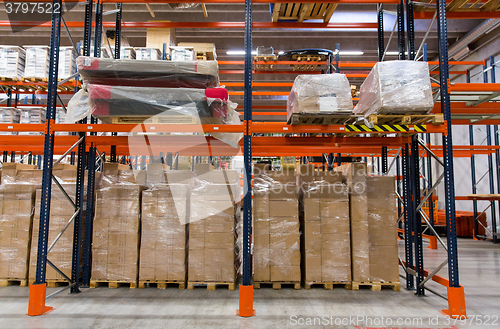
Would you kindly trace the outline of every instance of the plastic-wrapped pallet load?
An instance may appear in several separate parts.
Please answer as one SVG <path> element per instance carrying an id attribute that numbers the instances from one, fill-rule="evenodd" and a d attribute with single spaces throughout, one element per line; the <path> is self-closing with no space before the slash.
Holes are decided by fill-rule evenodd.
<path id="1" fill-rule="evenodd" d="M 77 54 L 73 47 L 59 47 L 59 54 L 58 75 L 58 79 L 65 79 L 76 73 L 76 60 Z"/>
<path id="2" fill-rule="evenodd" d="M 15 108 L 11 107 L 3 107 L 5 108 L 0 108 L 0 123 L 20 123 L 21 117 L 21 111 Z M 8 132 L 2 131 L 4 132 L 0 132 L 0 135 L 16 135 L 19 133 L 17 132 Z"/>
<path id="3" fill-rule="evenodd" d="M 143 187 L 139 178 L 134 171 L 125 169 L 129 166 L 111 163 L 105 164 L 103 174 L 101 186 L 96 192 L 95 215 L 93 227 L 92 264 L 91 287 L 95 287 L 101 282 L 108 282 L 110 287 L 120 282 L 129 284 L 131 288 L 136 288 L 138 273 L 140 226 L 140 206 L 141 194 Z"/>
<path id="4" fill-rule="evenodd" d="M 240 198 L 239 175 L 237 171 L 231 170 L 210 170 L 211 165 L 196 163 L 190 199 L 188 274 L 188 289 L 193 289 L 194 285 L 201 284 L 205 285 L 209 288 L 218 285 L 228 285 L 229 290 L 234 290 L 236 272 L 235 267 L 235 217 L 241 211 L 238 202 Z"/>
<path id="5" fill-rule="evenodd" d="M 359 94 L 359 101 L 354 110 L 354 114 L 365 115 L 376 114 L 380 113 L 384 114 L 412 114 L 425 113 L 431 110 L 434 104 L 432 94 L 428 63 L 415 61 L 387 61 L 385 62 L 377 62 L 361 86 Z"/>
<path id="6" fill-rule="evenodd" d="M 19 105 L 17 109 L 21 111 L 20 118 L 20 123 L 25 124 L 41 124 L 45 123 L 46 115 L 46 107 L 20 106 Z M 19 132 L 20 135 L 38 135 L 43 134 L 40 132 Z"/>
<path id="7" fill-rule="evenodd" d="M 391 176 L 366 176 L 367 188 L 367 202 L 370 251 L 370 276 L 372 282 L 390 283 L 394 284 L 395 290 L 399 290 L 399 273 L 398 254 L 397 231 L 397 211 L 395 187 L 395 177 Z"/>
<path id="8" fill-rule="evenodd" d="M 161 49 L 156 48 L 138 47 L 140 48 L 135 48 L 136 56 L 136 60 L 161 60 L 162 58 L 162 54 L 160 50 Z"/>
<path id="9" fill-rule="evenodd" d="M 296 289 L 300 289 L 301 272 L 300 267 L 300 240 L 298 210 L 298 197 L 296 181 L 296 175 L 294 170 L 282 171 L 269 171 L 265 165 L 256 165 L 254 172 L 254 209 L 253 213 L 254 219 L 254 279 L 257 284 L 264 283 L 294 283 Z"/>
<path id="10" fill-rule="evenodd" d="M 64 194 L 60 191 L 56 184 L 52 182 L 52 193 L 51 195 L 48 243 L 49 247 L 66 225 L 75 212 L 75 210 Z M 74 222 L 73 220 L 48 254 L 47 257 L 53 264 L 67 276 L 71 277 L 73 246 Z M 76 166 L 63 164 L 59 164 L 53 168 L 53 174 L 73 201 L 75 197 L 77 172 Z M 33 227 L 30 263 L 29 278 L 31 282 L 35 280 L 38 246 L 40 215 L 41 189 L 36 189 L 35 212 L 33 222 Z M 46 272 L 46 278 L 48 282 L 67 282 L 64 278 L 51 267 L 47 267 Z M 86 198 L 86 189 L 84 189 L 84 201 Z M 83 229 L 81 230 L 82 238 L 81 242 L 83 243 Z M 85 218 L 83 214 L 82 218 L 83 222 Z"/>
<path id="11" fill-rule="evenodd" d="M 26 54 L 24 49 L 20 47 L 16 46 L 0 46 L 0 77 L 8 78 L 13 79 L 19 79 L 23 77 L 25 68 L 25 64 Z"/>
<path id="12" fill-rule="evenodd" d="M 343 179 L 346 183 L 349 189 L 350 197 L 349 201 L 350 213 L 351 252 L 352 272 L 352 278 L 353 284 L 361 282 L 371 282 L 370 269 L 370 249 L 369 240 L 368 207 L 366 182 L 367 174 L 367 167 L 365 163 L 351 163 L 336 168 L 343 173 Z"/>
<path id="13" fill-rule="evenodd" d="M 24 78 L 34 78 L 43 79 L 48 78 L 49 64 L 49 47 L 45 46 L 25 46 L 26 52 L 26 60 L 25 67 Z"/>
<path id="14" fill-rule="evenodd" d="M 345 284 L 346 288 L 350 288 L 351 276 L 350 227 L 349 216 L 349 200 L 347 186 L 342 183 L 342 176 L 339 172 L 329 171 L 323 172 L 315 171 L 314 165 L 299 165 L 298 171 L 299 195 L 300 199 L 300 218 L 303 235 L 302 252 L 302 271 L 306 289 L 310 288 L 312 284 L 323 284 L 327 287 L 332 284 Z"/>
<path id="15" fill-rule="evenodd" d="M 27 286 L 32 225 L 34 204 L 34 196 L 36 188 L 40 187 L 42 174 L 40 170 L 35 170 L 36 166 L 14 163 L 4 163 L 0 172 L 2 179 L 0 186 L 0 286 L 4 286 L 9 285 L 13 282 L 18 282 L 22 286 Z"/>
<path id="16" fill-rule="evenodd" d="M 311 75 L 298 75 L 295 80 L 287 101 L 287 115 L 288 119 L 295 113 L 305 114 L 306 113 L 328 114 L 347 113 L 352 113 L 353 105 L 349 81 L 345 74 L 335 74 Z"/>
<path id="17" fill-rule="evenodd" d="M 85 83 L 124 86 L 166 87 L 171 88 L 214 88 L 219 86 L 219 70 L 217 61 L 178 61 L 138 60 L 122 59 L 118 60 L 107 58 L 97 58 L 81 56 L 77 58 L 77 68 Z"/>
<path id="18" fill-rule="evenodd" d="M 147 181 L 155 182 L 149 189 L 142 192 L 141 237 L 139 279 L 139 288 L 143 288 L 146 283 L 155 283 L 160 287 L 166 287 L 167 282 L 179 284 L 179 288 L 184 288 L 187 274 L 186 268 L 187 254 L 187 229 L 189 197 L 189 184 L 192 171 L 172 170 L 165 171 L 162 164 L 148 164 Z"/>

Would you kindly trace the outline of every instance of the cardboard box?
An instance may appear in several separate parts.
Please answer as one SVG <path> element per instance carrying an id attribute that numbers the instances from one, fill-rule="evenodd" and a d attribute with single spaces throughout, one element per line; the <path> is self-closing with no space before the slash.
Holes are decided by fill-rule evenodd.
<path id="1" fill-rule="evenodd" d="M 256 220 L 258 221 L 254 221 L 254 231 L 253 229 L 254 244 L 255 248 L 261 249 L 266 248 L 264 249 L 269 249 L 270 235 L 270 222 L 266 220 L 264 221 Z"/>
<path id="2" fill-rule="evenodd" d="M 397 213 L 394 211 L 382 211 L 378 213 L 368 213 L 369 235 L 369 239 L 370 245 L 375 246 L 397 246 Z"/>
<path id="3" fill-rule="evenodd" d="M 304 227 L 303 236 L 304 234 L 304 246 L 306 252 L 313 251 L 317 251 L 321 250 L 321 221 L 312 221 L 310 222 L 305 222 Z"/>
<path id="4" fill-rule="evenodd" d="M 253 210 L 254 218 L 257 219 L 269 219 L 270 217 L 270 201 L 268 196 L 266 197 L 256 197 L 254 194 L 253 205 Z"/>
<path id="5" fill-rule="evenodd" d="M 221 233 L 209 233 L 205 232 L 204 243 L 205 241 L 205 249 L 234 249 L 235 237 L 233 232 Z"/>
<path id="6" fill-rule="evenodd" d="M 226 170 L 222 169 L 224 170 L 213 170 L 208 172 L 208 181 L 214 184 L 239 184 L 240 179 L 240 175 L 238 171 L 234 170 Z"/>
<path id="7" fill-rule="evenodd" d="M 370 251 L 370 276 L 372 281 L 389 282 L 399 282 L 399 275 L 398 252 L 397 244 L 396 246 L 373 246 Z"/>
<path id="8" fill-rule="evenodd" d="M 351 280 L 351 269 L 350 265 L 344 266 L 338 265 L 338 264 L 333 267 L 322 266 L 321 271 L 322 269 L 322 280 L 325 281 L 350 282 Z"/>
<path id="9" fill-rule="evenodd" d="M 393 211 L 397 209 L 397 202 L 395 190 L 395 176 L 367 176 L 366 179 L 367 188 L 368 208 L 369 212 L 376 211 Z"/>
<path id="10" fill-rule="evenodd" d="M 271 236 L 276 235 L 284 235 L 294 233 L 298 233 L 299 231 L 299 222 L 298 220 L 294 218 L 282 217 L 272 217 L 270 221 L 270 234 Z"/>
<path id="11" fill-rule="evenodd" d="M 271 200 L 269 204 L 269 211 L 270 217 L 281 217 L 294 218 L 298 218 L 298 202 L 295 198 L 295 200 Z"/>
<path id="12" fill-rule="evenodd" d="M 271 280 L 272 281 L 285 281 L 300 282 L 301 278 L 300 266 L 270 266 Z"/>
<path id="13" fill-rule="evenodd" d="M 316 199 L 310 198 L 312 199 L 304 199 L 304 221 L 318 221 L 321 219 L 320 212 L 320 199 Z"/>
<path id="14" fill-rule="evenodd" d="M 322 218 L 321 221 L 321 233 L 324 234 L 341 234 L 345 236 L 349 237 L 350 233 L 350 226 L 349 219 L 348 217 L 344 220 L 339 220 L 336 218 Z"/>
<path id="15" fill-rule="evenodd" d="M 304 272 L 305 276 L 304 278 L 306 282 L 316 282 L 314 281 L 321 282 L 322 280 L 322 256 L 320 250 L 316 250 L 314 251 L 306 251 L 304 255 Z"/>
<path id="16" fill-rule="evenodd" d="M 194 171 L 196 175 L 201 175 L 206 174 L 210 171 L 212 170 L 212 165 L 207 163 L 195 163 L 194 166 Z"/>
<path id="17" fill-rule="evenodd" d="M 339 200 L 337 199 L 321 199 L 320 206 L 320 215 L 323 219 L 325 217 L 328 218 L 335 218 L 341 221 L 349 218 L 349 203 L 347 198 Z"/>

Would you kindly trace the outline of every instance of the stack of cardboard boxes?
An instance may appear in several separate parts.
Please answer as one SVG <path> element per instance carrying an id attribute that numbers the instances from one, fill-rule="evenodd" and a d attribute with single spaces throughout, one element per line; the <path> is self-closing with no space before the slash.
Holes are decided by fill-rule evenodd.
<path id="1" fill-rule="evenodd" d="M 137 183 L 142 181 L 137 177 L 132 170 L 126 170 L 118 164 L 105 164 L 101 187 L 97 190 L 95 215 L 93 226 L 92 264 L 91 287 L 93 282 L 106 281 L 120 281 L 130 283 L 130 287 L 134 289 L 138 274 L 140 223 L 140 199 L 143 186 Z"/>
<path id="2" fill-rule="evenodd" d="M 233 170 L 211 170 L 211 164 L 196 164 L 190 200 L 189 245 L 188 281 L 193 283 L 200 282 L 214 282 L 235 283 L 235 214 L 238 210 L 236 203 L 240 200 L 239 177 L 238 172 Z M 192 289 L 192 285 L 188 283 L 188 289 Z M 228 287 L 234 289 L 234 285 Z"/>
<path id="3" fill-rule="evenodd" d="M 186 280 L 186 262 L 187 256 L 186 251 L 188 210 L 189 200 L 189 183 L 191 176 L 191 171 L 165 171 L 160 167 L 161 177 L 157 182 L 165 181 L 166 183 L 156 184 L 149 189 L 142 192 L 141 244 L 140 253 L 139 287 L 144 287 L 144 281 L 161 283 L 167 281 L 179 282 L 179 287 L 183 287 Z M 152 174 L 149 166 L 147 172 Z"/>
<path id="4" fill-rule="evenodd" d="M 32 225 L 34 195 L 36 184 L 41 179 L 41 171 L 37 170 L 33 170 L 35 166 L 12 163 L 4 163 L 1 173 L 2 177 L 0 189 L 0 280 L 18 280 L 23 287 L 27 284 L 29 259 L 30 238 Z"/>
<path id="5" fill-rule="evenodd" d="M 299 187 L 301 206 L 301 223 L 303 234 L 302 252 L 303 262 L 303 276 L 306 288 L 310 288 L 312 283 L 349 283 L 351 279 L 350 225 L 349 218 L 349 201 L 347 187 L 342 181 L 342 174 L 332 171 L 320 172 L 314 170 L 314 165 L 300 165 L 298 169 Z"/>
<path id="6" fill-rule="evenodd" d="M 266 166 L 256 166 L 254 176 L 254 264 L 254 282 L 300 282 L 301 278 L 300 265 L 300 239 L 298 213 L 298 197 L 295 170 L 271 172 L 267 170 Z"/>
<path id="7" fill-rule="evenodd" d="M 337 168 L 343 172 L 343 178 L 349 188 L 350 200 L 351 251 L 352 267 L 352 282 L 371 282 L 370 269 L 370 248 L 368 230 L 369 232 L 368 219 L 367 194 L 366 184 L 367 168 L 366 163 L 350 163 Z"/>
<path id="8" fill-rule="evenodd" d="M 51 203 L 50 207 L 49 232 L 48 246 L 50 246 L 69 221 L 75 212 L 75 210 L 72 205 L 56 185 L 52 183 Z M 47 257 L 57 268 L 67 276 L 71 278 L 73 248 L 74 222 L 73 220 L 47 255 Z M 53 174 L 71 199 L 75 201 L 77 171 L 75 166 L 64 164 L 59 164 L 53 168 Z M 37 243 L 39 234 L 41 193 L 41 189 L 36 189 L 35 213 L 33 223 L 33 229 L 31 251 L 29 276 L 31 282 L 35 279 L 38 247 Z M 49 281 L 65 281 L 65 278 L 57 273 L 52 267 L 46 266 L 46 279 Z M 84 201 L 85 197 L 86 188 L 84 189 Z M 86 217 L 83 215 L 82 220 Z M 83 244 L 83 236 L 81 241 Z M 84 227 L 84 222 L 81 226 Z"/>
<path id="9" fill-rule="evenodd" d="M 398 250 L 397 237 L 397 213 L 395 187 L 395 178 L 388 176 L 368 176 L 367 181 L 368 219 L 369 232 L 370 252 L 369 256 L 370 262 L 370 274 L 372 282 L 392 283 L 399 282 Z"/>

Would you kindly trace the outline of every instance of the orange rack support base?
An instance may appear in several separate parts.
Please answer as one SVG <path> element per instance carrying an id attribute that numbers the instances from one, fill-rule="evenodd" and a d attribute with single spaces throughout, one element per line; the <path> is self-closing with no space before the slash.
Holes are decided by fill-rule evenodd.
<path id="1" fill-rule="evenodd" d="M 237 313 L 238 316 L 244 317 L 248 317 L 255 316 L 255 311 L 253 308 L 253 285 L 247 285 L 249 286 L 241 285 L 239 287 L 239 309 Z"/>
<path id="2" fill-rule="evenodd" d="M 465 300 L 464 289 L 463 285 L 459 287 L 447 287 L 448 303 L 450 309 L 442 310 L 442 313 L 451 317 L 452 318 L 464 319 L 467 318 Z"/>
<path id="3" fill-rule="evenodd" d="M 34 284 L 30 285 L 29 297 L 28 314 L 30 316 L 37 316 L 46 314 L 55 309 L 45 305 L 46 295 L 46 283 L 42 284 Z"/>

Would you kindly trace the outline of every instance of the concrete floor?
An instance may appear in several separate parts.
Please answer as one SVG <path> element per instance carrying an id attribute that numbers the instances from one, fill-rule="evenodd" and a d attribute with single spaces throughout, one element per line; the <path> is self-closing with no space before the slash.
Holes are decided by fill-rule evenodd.
<path id="1" fill-rule="evenodd" d="M 235 315 L 238 304 L 238 292 L 221 288 L 215 291 L 198 288 L 192 291 L 169 288 L 165 290 L 149 289 L 107 288 L 85 289 L 78 295 L 61 294 L 49 300 L 47 304 L 56 308 L 52 313 L 38 317 L 27 317 L 28 288 L 12 287 L 0 288 L 0 328 L 120 328 L 221 328 L 320 328 L 325 327 L 348 328 L 364 327 L 379 328 L 445 328 L 472 328 L 500 327 L 500 283 L 500 246 L 491 243 L 459 239 L 459 252 L 460 281 L 465 287 L 468 318 L 466 326 L 459 321 L 448 323 L 439 311 L 447 306 L 447 301 L 429 292 L 426 297 L 416 297 L 409 291 L 394 292 L 390 290 L 375 292 L 365 289 L 358 291 L 348 291 L 341 288 L 326 290 L 319 288 L 295 290 L 287 288 L 280 291 L 267 288 L 255 291 L 254 306 L 258 315 L 251 318 L 240 318 Z M 425 250 L 425 268 L 430 271 L 444 259 L 445 252 L 440 246 L 439 250 Z M 480 325 L 477 316 L 490 317 L 490 326 Z M 446 288 L 431 282 L 428 287 L 445 294 Z M 446 267 L 439 274 L 447 277 Z M 408 322 L 398 325 L 397 320 Z M 493 319 L 497 319 L 495 325 L 491 325 Z"/>

